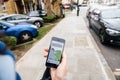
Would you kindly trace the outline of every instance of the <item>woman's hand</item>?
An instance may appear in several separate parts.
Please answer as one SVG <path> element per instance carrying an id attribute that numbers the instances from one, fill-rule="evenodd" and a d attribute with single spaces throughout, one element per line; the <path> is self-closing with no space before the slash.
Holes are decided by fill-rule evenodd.
<path id="1" fill-rule="evenodd" d="M 57 68 L 51 68 L 51 74 L 52 80 L 64 80 L 62 79 L 66 76 L 67 72 L 67 63 L 66 54 L 64 53 L 62 54 L 62 58 L 61 62 Z M 49 56 L 48 55 L 48 54 L 47 52 L 44 56 L 45 57 Z M 45 51 L 48 52 L 49 49 L 47 48 L 46 47 Z"/>

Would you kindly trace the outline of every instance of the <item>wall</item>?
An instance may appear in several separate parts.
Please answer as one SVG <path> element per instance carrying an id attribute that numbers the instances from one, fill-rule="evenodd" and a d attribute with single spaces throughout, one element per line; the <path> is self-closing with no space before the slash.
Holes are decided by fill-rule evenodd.
<path id="1" fill-rule="evenodd" d="M 7 1 L 9 2 L 4 2 L 6 10 L 7 11 L 3 11 L 2 9 L 2 5 L 0 3 L 0 13 L 6 13 L 11 14 L 16 13 L 15 4 L 16 3 L 12 0 Z"/>

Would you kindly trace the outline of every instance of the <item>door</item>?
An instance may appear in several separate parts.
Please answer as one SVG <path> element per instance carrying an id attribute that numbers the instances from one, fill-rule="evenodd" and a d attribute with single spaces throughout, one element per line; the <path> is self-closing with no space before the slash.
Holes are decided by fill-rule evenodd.
<path id="1" fill-rule="evenodd" d="M 95 30 L 97 31 L 95 32 L 99 33 L 100 28 L 101 29 L 100 16 L 100 11 L 96 9 L 96 10 L 93 11 L 92 22 L 93 25 Z"/>

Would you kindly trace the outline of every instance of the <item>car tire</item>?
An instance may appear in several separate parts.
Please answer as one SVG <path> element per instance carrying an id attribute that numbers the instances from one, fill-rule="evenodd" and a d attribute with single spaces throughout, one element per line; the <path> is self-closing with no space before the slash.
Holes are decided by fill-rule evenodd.
<path id="1" fill-rule="evenodd" d="M 108 41 L 105 33 L 103 32 L 105 31 L 101 31 L 99 35 L 100 39 L 100 41 L 102 44 L 106 44 Z"/>
<path id="2" fill-rule="evenodd" d="M 33 39 L 32 33 L 28 31 L 23 31 L 25 32 L 21 32 L 19 36 L 18 41 L 21 43 L 25 42 L 30 41 Z"/>
<path id="3" fill-rule="evenodd" d="M 42 23 L 39 21 L 35 21 L 34 24 L 35 25 L 39 28 L 42 27 Z"/>

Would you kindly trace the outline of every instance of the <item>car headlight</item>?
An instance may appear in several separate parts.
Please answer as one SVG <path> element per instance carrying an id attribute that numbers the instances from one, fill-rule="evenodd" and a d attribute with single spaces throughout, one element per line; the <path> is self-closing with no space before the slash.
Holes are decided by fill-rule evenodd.
<path id="1" fill-rule="evenodd" d="M 38 27 L 34 25 L 31 25 L 31 27 L 38 29 Z"/>
<path id="2" fill-rule="evenodd" d="M 114 36 L 120 36 L 120 31 L 115 30 L 111 29 L 106 29 L 106 31 L 109 35 Z"/>

